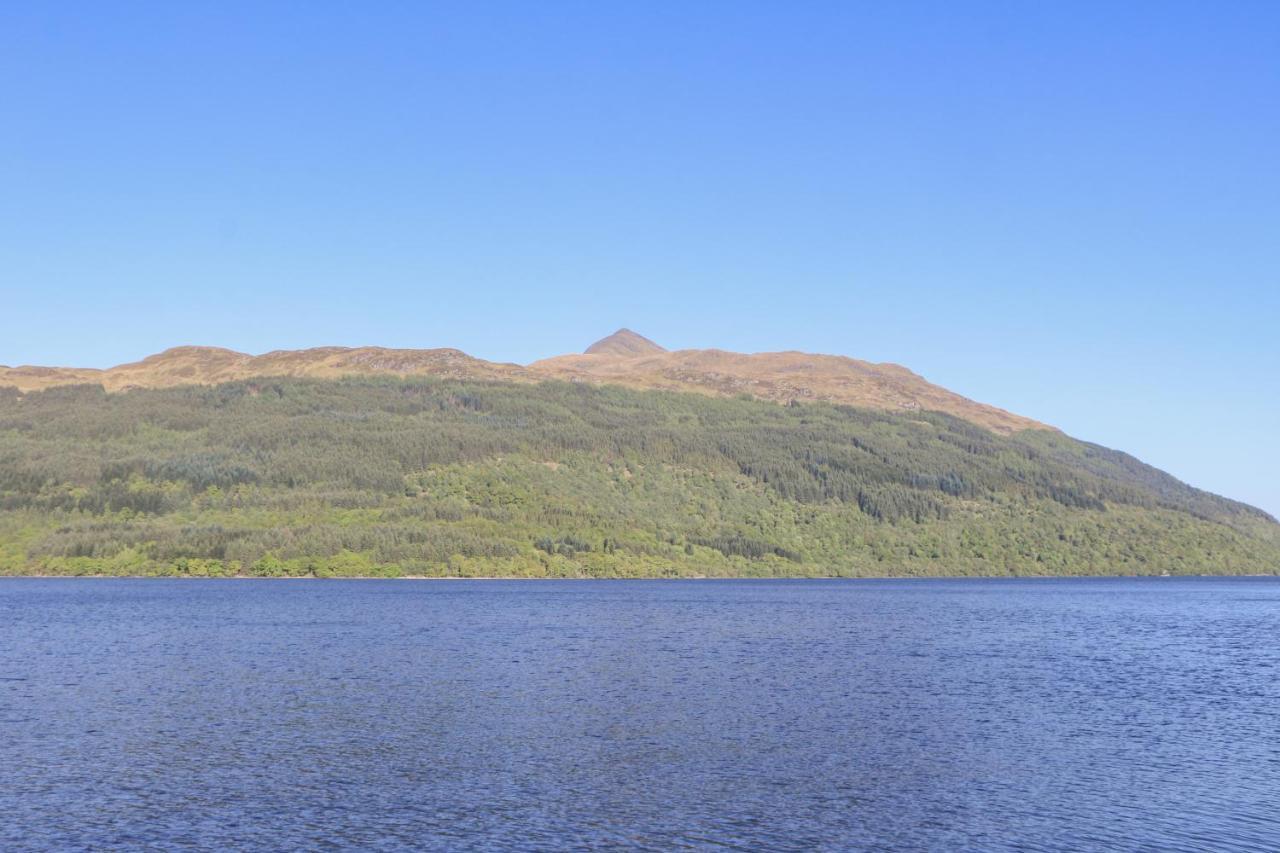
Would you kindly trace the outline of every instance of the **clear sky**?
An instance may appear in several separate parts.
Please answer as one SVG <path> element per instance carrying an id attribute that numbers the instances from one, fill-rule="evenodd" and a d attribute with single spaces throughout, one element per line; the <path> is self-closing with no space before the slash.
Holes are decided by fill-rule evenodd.
<path id="1" fill-rule="evenodd" d="M 823 351 L 904 364 L 939 384 L 1131 452 L 1197 485 L 1280 511 L 1280 2 L 1256 2 L 498 3 L 454 3 L 2 3 L 0 11 L 0 362 L 108 366 L 179 344 L 215 344 L 252 352 L 319 345 L 456 346 L 480 357 L 521 362 L 574 350 L 625 324 L 669 347 Z"/>

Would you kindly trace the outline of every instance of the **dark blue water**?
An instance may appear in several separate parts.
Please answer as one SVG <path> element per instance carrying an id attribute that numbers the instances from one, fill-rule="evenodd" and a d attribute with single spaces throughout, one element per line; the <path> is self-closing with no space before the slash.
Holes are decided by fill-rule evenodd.
<path id="1" fill-rule="evenodd" d="M 759 582 L 217 581 L 0 579 L 0 848 L 7 850 L 202 847 L 333 849 L 643 847 L 826 848 L 1280 850 L 1280 580 L 840 581 Z"/>

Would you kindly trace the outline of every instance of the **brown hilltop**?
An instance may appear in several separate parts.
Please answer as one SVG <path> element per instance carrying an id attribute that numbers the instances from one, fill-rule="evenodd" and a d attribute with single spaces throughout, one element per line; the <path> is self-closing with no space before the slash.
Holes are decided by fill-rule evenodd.
<path id="1" fill-rule="evenodd" d="M 717 395 L 746 394 L 778 402 L 821 401 L 895 411 L 933 410 L 949 413 L 998 432 L 1007 433 L 1028 428 L 1047 428 L 1044 424 L 969 399 L 932 384 L 906 368 L 895 364 L 867 362 L 845 357 L 794 352 L 743 354 L 713 349 L 668 351 L 654 345 L 657 351 L 622 355 L 596 351 L 594 346 L 581 355 L 564 355 L 529 364 L 531 372 L 574 381 L 622 385 L 635 388 L 693 391 Z"/>
<path id="2" fill-rule="evenodd" d="M 942 411 L 1003 434 L 1027 428 L 1046 428 L 1044 424 L 969 399 L 932 384 L 900 365 L 866 362 L 840 356 L 787 352 L 744 354 L 711 349 L 670 351 L 626 328 L 590 346 L 584 354 L 553 357 L 524 366 L 483 361 L 455 349 L 406 349 L 326 347 L 252 355 L 221 348 L 188 346 L 173 348 L 136 362 L 101 370 L 88 368 L 0 367 L 0 384 L 28 391 L 69 384 L 101 384 L 107 391 L 217 383 L 250 378 L 279 376 L 325 378 L 366 375 L 433 376 L 466 380 L 535 382 L 550 379 L 719 395 L 747 394 L 776 402 L 823 401 L 894 411 Z"/>
<path id="3" fill-rule="evenodd" d="M 624 357 L 628 357 L 667 352 L 664 348 L 650 340 L 626 328 L 622 328 L 613 334 L 596 342 L 586 349 L 585 354 L 592 355 L 608 355 Z"/>
<path id="4" fill-rule="evenodd" d="M 459 379 L 514 380 L 525 378 L 527 371 L 517 365 L 493 363 L 478 359 L 455 349 L 408 349 L 324 347 L 290 351 L 276 351 L 256 356 L 216 347 L 183 346 L 170 349 L 136 362 L 105 369 L 40 368 L 34 367 L 0 368 L 0 385 L 15 386 L 24 391 L 69 384 L 100 384 L 108 391 L 200 384 L 213 384 L 249 378 L 282 376 L 320 378 L 383 374 L 406 376 L 428 375 Z"/>

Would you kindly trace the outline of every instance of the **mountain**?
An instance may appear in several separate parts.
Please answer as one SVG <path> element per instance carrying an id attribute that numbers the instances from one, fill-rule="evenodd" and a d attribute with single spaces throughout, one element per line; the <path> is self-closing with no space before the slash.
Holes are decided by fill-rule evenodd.
<path id="1" fill-rule="evenodd" d="M 221 348 L 187 346 L 170 349 L 137 362 L 109 368 L 0 367 L 0 385 L 27 391 L 74 384 L 97 384 L 109 391 L 211 384 L 244 379 L 276 377 L 317 378 L 368 376 L 436 377 L 487 381 L 540 382 L 550 379 L 655 390 L 687 391 L 720 396 L 746 395 L 779 403 L 822 401 L 897 412 L 942 411 L 1002 434 L 1049 426 L 967 398 L 930 383 L 904 367 L 893 364 L 877 364 L 843 357 L 792 352 L 741 354 L 712 349 L 670 351 L 625 328 L 589 346 L 584 354 L 554 357 L 523 366 L 484 361 L 454 349 L 403 349 L 326 347 L 253 356 Z"/>
<path id="2" fill-rule="evenodd" d="M 1280 525 L 1262 511 L 1191 487 L 1125 454 L 1009 419 L 929 385 L 901 368 L 793 354 L 742 356 L 706 351 L 570 356 L 575 371 L 483 363 L 452 350 L 328 349 L 252 357 L 224 350 L 185 348 L 106 372 L 58 374 L 59 383 L 39 391 L 0 387 L 0 574 L 504 576 L 847 576 L 1270 573 L 1280 572 Z M 819 399 L 834 376 L 864 379 L 851 393 L 877 404 L 854 406 Z M 636 364 L 625 386 L 610 379 L 623 360 Z M 746 395 L 732 378 L 748 371 L 757 382 Z M 814 388 L 779 406 L 783 389 Z M 932 398 L 959 411 L 932 408 Z"/>
<path id="3" fill-rule="evenodd" d="M 629 357 L 667 352 L 664 348 L 650 340 L 626 328 L 622 328 L 611 335 L 594 343 L 585 350 L 585 354 L 624 357 Z"/>

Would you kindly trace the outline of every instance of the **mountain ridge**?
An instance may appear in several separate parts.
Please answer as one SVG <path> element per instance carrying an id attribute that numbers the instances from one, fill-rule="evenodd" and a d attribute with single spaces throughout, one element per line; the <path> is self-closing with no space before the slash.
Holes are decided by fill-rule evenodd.
<path id="1" fill-rule="evenodd" d="M 326 346 L 297 350 L 274 350 L 257 356 L 215 346 L 182 345 L 134 361 L 105 369 L 33 366 L 0 367 L 0 384 L 26 392 L 67 385 L 98 384 L 109 392 L 211 384 L 266 377 L 325 378 L 384 375 L 530 383 L 556 380 L 648 390 L 684 391 L 717 396 L 745 395 L 778 403 L 825 402 L 902 412 L 939 410 L 1003 435 L 1023 430 L 1056 428 L 994 406 L 975 401 L 932 383 L 900 364 L 867 362 L 843 356 L 788 351 L 745 354 L 716 349 L 669 350 L 625 327 L 589 346 L 584 353 L 550 357 L 524 365 L 487 361 L 453 348 L 408 349 L 404 348 Z"/>

